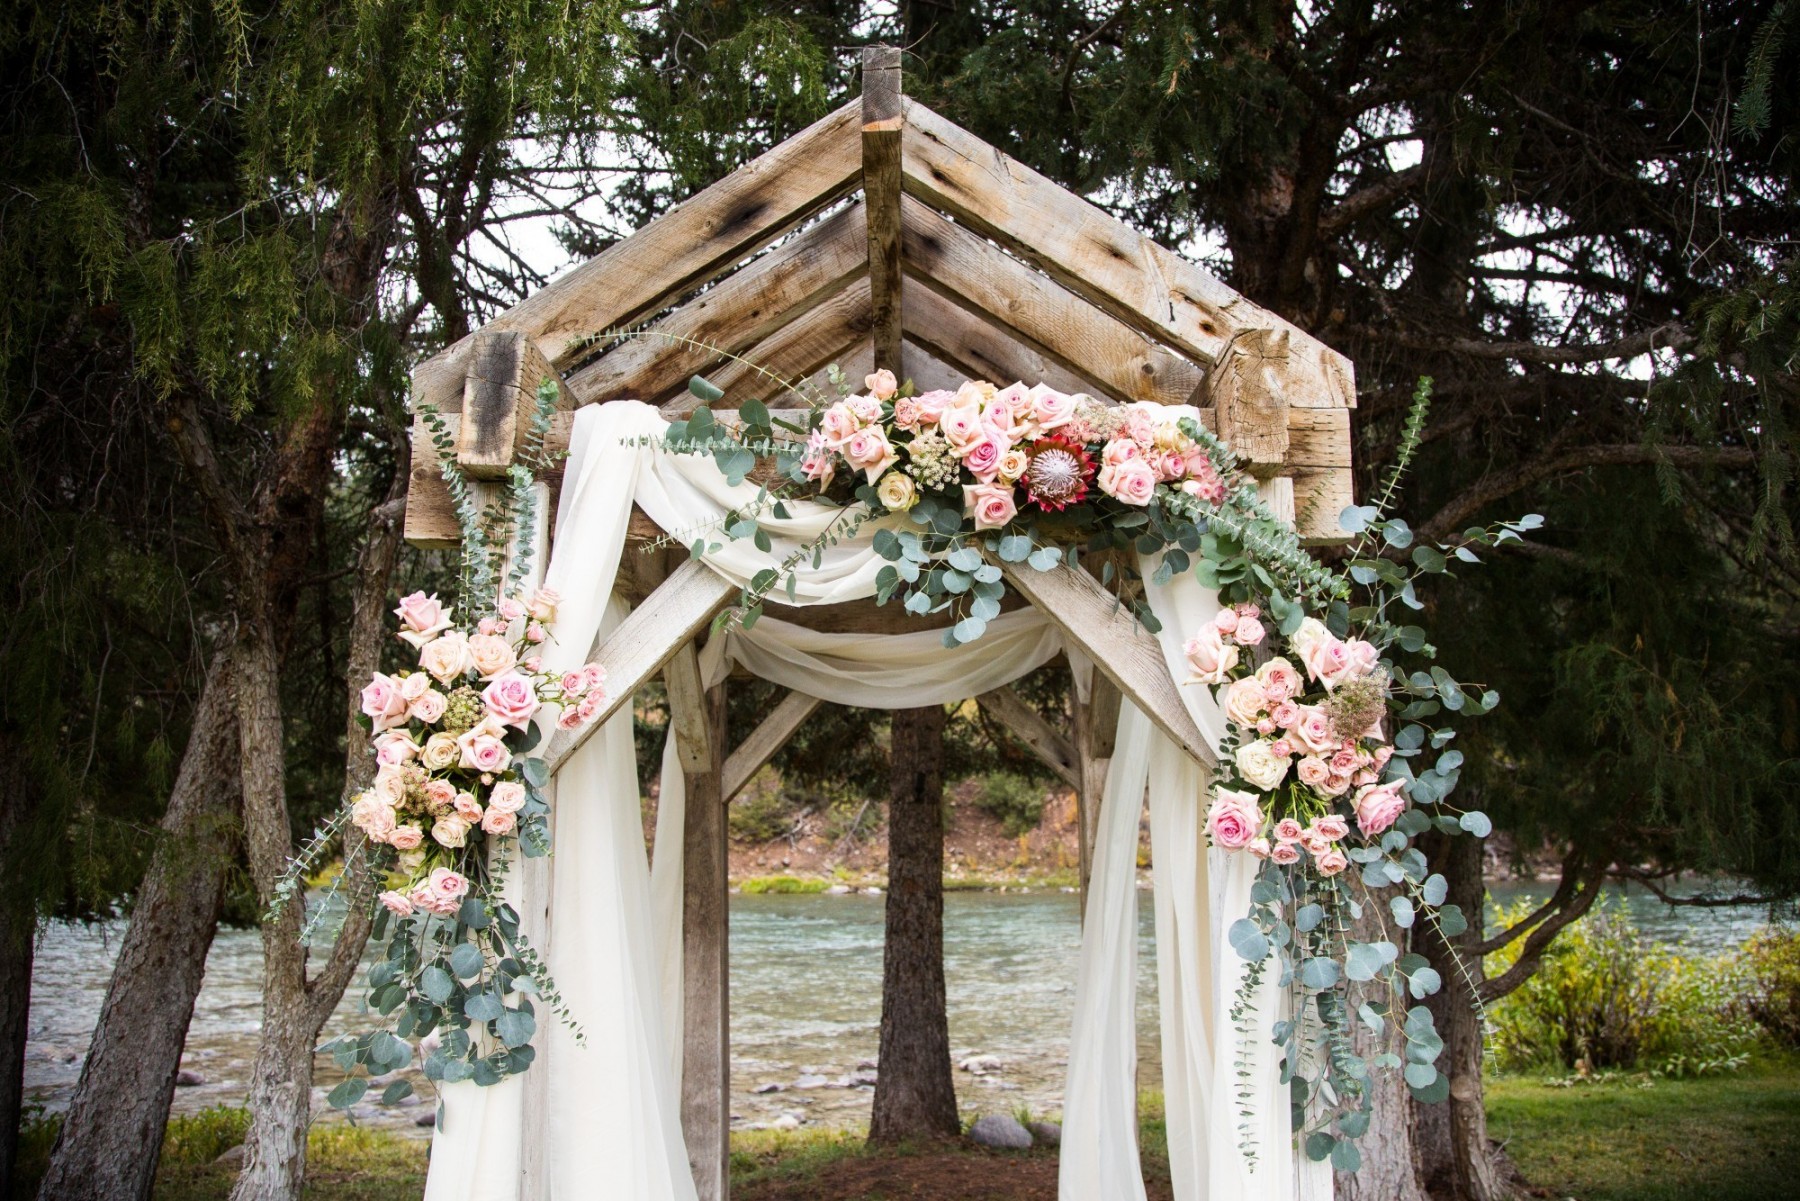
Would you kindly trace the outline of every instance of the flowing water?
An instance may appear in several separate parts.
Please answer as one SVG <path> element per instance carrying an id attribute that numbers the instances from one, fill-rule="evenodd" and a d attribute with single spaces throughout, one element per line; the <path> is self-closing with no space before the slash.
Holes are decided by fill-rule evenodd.
<path id="1" fill-rule="evenodd" d="M 741 1128 L 792 1117 L 807 1124 L 846 1125 L 867 1121 L 879 1028 L 883 897 L 742 895 L 731 898 L 731 981 L 734 1117 Z M 1073 1011 L 1079 928 L 1077 901 L 1072 893 L 950 893 L 945 900 L 945 952 L 951 1045 L 957 1063 L 983 1055 L 999 1062 L 991 1071 L 954 1073 L 959 1101 L 967 1112 L 1058 1111 Z M 123 925 L 86 927 L 55 922 L 42 935 L 34 978 L 26 1079 L 27 1097 L 53 1110 L 67 1106 L 102 999 Z M 205 1082 L 176 1090 L 176 1112 L 242 1102 L 260 1018 L 260 945 L 254 930 L 222 930 L 213 946 L 183 1062 Z M 1738 944 L 1764 921 L 1758 910 L 1672 910 L 1635 888 L 1624 899 L 1643 932 L 1692 954 L 1712 954 Z M 1148 892 L 1139 893 L 1138 1031 L 1140 1088 L 1160 1086 L 1151 908 Z M 429 1102 L 399 1109 L 359 1108 L 358 1120 L 425 1133 L 413 1124 Z M 339 1007 L 325 1036 L 369 1027 L 354 989 Z M 1542 884 L 1500 884 L 1492 890 L 1498 903 L 1548 895 Z M 322 1058 L 319 1083 L 328 1088 L 336 1076 Z"/>

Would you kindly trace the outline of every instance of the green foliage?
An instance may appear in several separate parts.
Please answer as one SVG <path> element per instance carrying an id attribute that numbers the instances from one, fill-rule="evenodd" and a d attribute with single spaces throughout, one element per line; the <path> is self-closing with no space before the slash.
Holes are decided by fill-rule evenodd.
<path id="1" fill-rule="evenodd" d="M 1621 907 L 1609 907 L 1585 916 L 1560 933 L 1545 955 L 1543 966 L 1520 987 L 1488 1010 L 1492 1047 L 1499 1065 L 1510 1070 L 1652 1068 L 1674 1075 L 1693 1075 L 1740 1065 L 1759 1040 L 1757 1028 L 1745 1015 L 1744 1002 L 1752 979 L 1735 955 L 1696 961 L 1659 948 L 1639 933 Z M 1489 958 L 1490 973 L 1504 969 L 1516 954 L 1517 944 Z M 1530 907 L 1525 904 L 1499 918 L 1503 922 L 1517 921 Z"/>
<path id="2" fill-rule="evenodd" d="M 1788 1048 L 1800 1049 L 1800 933 L 1789 928 L 1773 927 L 1758 932 L 1744 947 L 1743 958 L 1749 986 L 1744 1002 L 1747 1012 L 1771 1037 Z"/>
<path id="3" fill-rule="evenodd" d="M 797 895 L 823 893 L 829 886 L 829 882 L 822 879 L 805 879 L 784 875 L 756 877 L 742 881 L 738 887 L 744 893 L 753 895 L 772 894 Z"/>
<path id="4" fill-rule="evenodd" d="M 736 840 L 755 844 L 766 843 L 786 835 L 794 826 L 795 806 L 782 789 L 754 789 L 750 795 L 734 801 L 729 810 L 729 824 L 731 837 Z"/>
<path id="5" fill-rule="evenodd" d="M 192 1114 L 172 1116 L 167 1124 L 163 1147 L 163 1162 L 174 1165 L 188 1164 L 199 1165 L 210 1164 L 226 1151 L 243 1143 L 249 1127 L 249 1111 L 241 1106 L 216 1105 Z"/>
<path id="6" fill-rule="evenodd" d="M 1028 833 L 1039 825 L 1047 797 L 1043 784 L 1008 771 L 993 771 L 981 776 L 974 799 L 976 807 L 1000 820 L 1007 834 L 1015 837 Z"/>

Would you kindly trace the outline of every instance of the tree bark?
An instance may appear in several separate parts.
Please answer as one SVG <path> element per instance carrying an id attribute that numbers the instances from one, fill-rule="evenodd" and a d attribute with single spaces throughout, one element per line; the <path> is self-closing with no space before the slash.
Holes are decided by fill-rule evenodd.
<path id="1" fill-rule="evenodd" d="M 19 1125 L 22 1112 L 23 1075 L 37 918 L 36 897 L 19 884 L 22 873 L 15 868 L 23 851 L 18 842 L 31 792 L 25 786 L 19 752 L 0 734 L 0 849 L 0 1201 L 13 1201 Z"/>
<path id="2" fill-rule="evenodd" d="M 951 1072 L 943 963 L 943 819 L 942 740 L 946 716 L 940 706 L 896 711 L 892 716 L 888 874 L 878 1077 L 874 1092 L 869 1142 L 894 1143 L 905 1139 L 955 1137 L 961 1129 Z"/>
<path id="3" fill-rule="evenodd" d="M 232 679 L 227 653 L 214 659 L 194 714 L 193 727 L 160 832 L 159 845 L 141 884 L 83 1069 L 38 1195 L 45 1201 L 143 1201 L 150 1197 L 183 1046 L 223 901 L 224 886 L 238 832 L 237 742 Z"/>
<path id="4" fill-rule="evenodd" d="M 1426 1194 L 1420 1184 L 1414 1142 L 1414 1106 L 1399 1070 L 1377 1070 L 1371 1073 L 1371 1119 L 1368 1131 L 1357 1141 L 1363 1163 L 1356 1173 L 1335 1173 L 1337 1201 L 1426 1201 Z M 1389 939 L 1404 932 L 1383 925 L 1381 918 L 1390 889 L 1377 896 L 1359 885 L 1354 886 L 1363 907 L 1363 915 L 1350 923 L 1349 938 L 1361 942 Z M 1400 1024 L 1403 1014 L 1396 1014 L 1378 1035 L 1359 1020 L 1352 1017 L 1352 1042 L 1356 1053 L 1366 1060 L 1385 1051 L 1403 1055 L 1404 1041 Z M 1392 1002 L 1388 988 L 1371 983 L 1351 985 L 1348 1007 L 1353 1015 L 1363 1002 Z"/>

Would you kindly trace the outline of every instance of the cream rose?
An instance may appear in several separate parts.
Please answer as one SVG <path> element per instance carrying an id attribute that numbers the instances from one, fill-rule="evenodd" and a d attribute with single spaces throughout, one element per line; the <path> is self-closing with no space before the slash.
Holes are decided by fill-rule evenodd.
<path id="1" fill-rule="evenodd" d="M 516 654 L 511 645 L 502 638 L 494 635 L 480 634 L 469 640 L 469 651 L 471 660 L 476 671 L 485 680 L 490 680 L 511 670 L 516 664 Z"/>
<path id="2" fill-rule="evenodd" d="M 499 836 L 511 835 L 516 827 L 516 813 L 490 808 L 483 815 L 480 822 L 481 828 L 487 834 Z"/>
<path id="3" fill-rule="evenodd" d="M 1021 478 L 1029 468 L 1031 456 L 1025 451 L 1014 447 L 1001 457 L 998 469 L 998 478 L 1003 482 L 1011 484 Z"/>
<path id="4" fill-rule="evenodd" d="M 452 686 L 475 665 L 467 637 L 461 630 L 451 630 L 423 647 L 420 654 L 420 666 L 443 685 Z"/>
<path id="5" fill-rule="evenodd" d="M 466 845 L 467 835 L 472 823 L 458 814 L 450 813 L 439 817 L 432 827 L 431 834 L 434 841 L 447 848 L 460 848 Z"/>
<path id="6" fill-rule="evenodd" d="M 903 471 L 890 471 L 883 475 L 877 487 L 877 499 L 888 510 L 896 512 L 908 510 L 917 503 L 918 495 L 914 480 Z"/>
<path id="7" fill-rule="evenodd" d="M 1249 728 L 1256 725 L 1259 717 L 1267 705 L 1267 698 L 1260 682 L 1252 676 L 1234 681 L 1226 693 L 1225 702 L 1226 714 L 1229 720 L 1240 727 Z"/>
<path id="8" fill-rule="evenodd" d="M 1331 773 L 1326 763 L 1315 755 L 1304 756 L 1299 762 L 1296 769 L 1299 780 L 1309 787 L 1318 788 L 1325 784 Z"/>
<path id="9" fill-rule="evenodd" d="M 384 764 L 377 770 L 373 783 L 373 790 L 376 796 L 388 805 L 397 807 L 404 801 L 406 790 L 406 775 L 399 764 Z"/>
<path id="10" fill-rule="evenodd" d="M 488 799 L 488 809 L 516 813 L 523 807 L 527 795 L 524 786 L 515 781 L 507 781 L 494 785 Z"/>
<path id="11" fill-rule="evenodd" d="M 387 842 L 396 849 L 405 852 L 419 849 L 423 841 L 423 830 L 416 824 L 398 825 L 390 834 Z M 402 866 L 406 862 L 403 855 Z"/>
<path id="12" fill-rule="evenodd" d="M 1239 773 L 1247 782 L 1264 791 L 1272 790 L 1281 783 L 1288 773 L 1289 761 L 1274 754 L 1268 741 L 1256 740 L 1238 748 L 1234 758 Z"/>
<path id="13" fill-rule="evenodd" d="M 1224 683 L 1239 661 L 1238 649 L 1225 643 L 1217 628 L 1209 623 L 1185 645 L 1184 652 L 1194 673 L 1187 682 L 1214 685 Z"/>
<path id="14" fill-rule="evenodd" d="M 387 842 L 396 829 L 395 809 L 371 792 L 363 792 L 352 806 L 352 822 L 371 839 L 377 842 Z"/>
<path id="15" fill-rule="evenodd" d="M 460 756 L 460 751 L 454 735 L 440 732 L 431 736 L 425 744 L 420 753 L 420 762 L 429 770 L 440 771 L 448 768 L 455 764 Z"/>
<path id="16" fill-rule="evenodd" d="M 881 400 L 886 400 L 894 395 L 898 388 L 898 382 L 893 372 L 885 367 L 865 376 L 865 387 L 869 394 Z"/>

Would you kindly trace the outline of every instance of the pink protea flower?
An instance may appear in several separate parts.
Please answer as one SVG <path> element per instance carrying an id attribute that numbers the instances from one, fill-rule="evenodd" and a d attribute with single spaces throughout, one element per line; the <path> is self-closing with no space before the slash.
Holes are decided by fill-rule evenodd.
<path id="1" fill-rule="evenodd" d="M 1094 465 L 1085 448 L 1065 437 L 1055 436 L 1036 441 L 1027 448 L 1030 462 L 1023 479 L 1029 500 L 1047 511 L 1058 511 L 1085 498 L 1094 470 Z"/>

